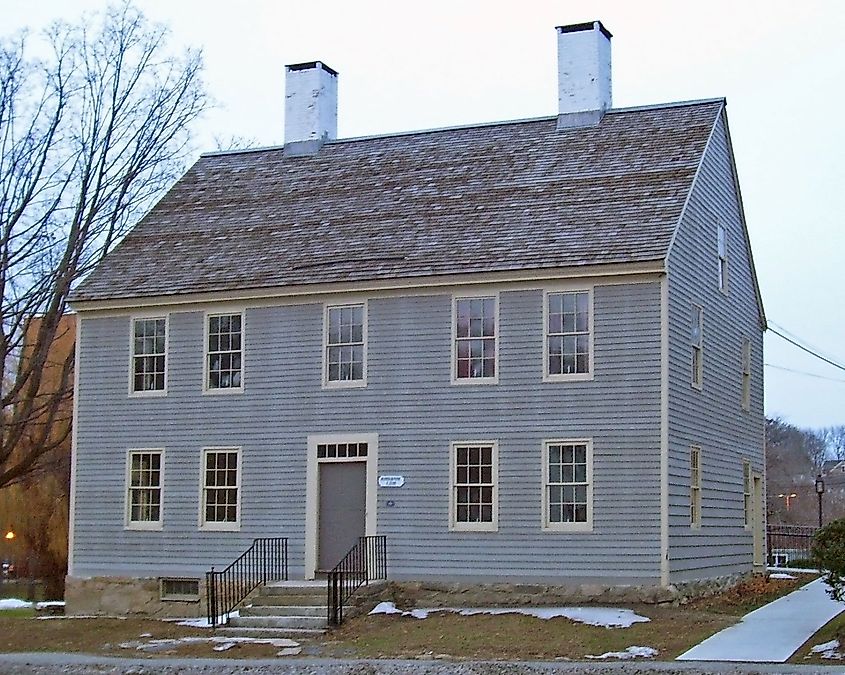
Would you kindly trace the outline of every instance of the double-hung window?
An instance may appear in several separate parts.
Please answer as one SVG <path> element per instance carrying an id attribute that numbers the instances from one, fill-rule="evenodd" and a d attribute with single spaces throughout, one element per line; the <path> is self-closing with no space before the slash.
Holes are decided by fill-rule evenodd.
<path id="1" fill-rule="evenodd" d="M 703 307 L 693 304 L 691 314 L 691 342 L 692 358 L 691 365 L 692 369 L 691 378 L 692 386 L 698 389 L 703 388 Z"/>
<path id="2" fill-rule="evenodd" d="M 325 314 L 324 380 L 325 386 L 364 386 L 366 382 L 366 305 L 362 303 L 326 307 Z"/>
<path id="3" fill-rule="evenodd" d="M 128 454 L 127 479 L 126 526 L 130 529 L 160 529 L 162 525 L 162 460 L 163 452 L 159 450 L 130 450 Z"/>
<path id="4" fill-rule="evenodd" d="M 135 394 L 143 394 L 150 395 L 159 393 L 163 394 L 166 389 L 166 367 L 167 317 L 143 317 L 132 319 L 132 348 L 130 393 Z"/>
<path id="5" fill-rule="evenodd" d="M 203 459 L 202 498 L 200 526 L 205 529 L 216 530 L 238 530 L 240 518 L 240 451 L 236 448 L 211 448 L 204 450 Z"/>
<path id="6" fill-rule="evenodd" d="M 720 291 L 727 292 L 728 278 L 728 261 L 727 234 L 724 226 L 718 224 L 717 231 L 718 269 L 718 287 Z"/>
<path id="7" fill-rule="evenodd" d="M 545 442 L 543 448 L 543 495 L 544 529 L 567 531 L 589 531 L 592 527 L 592 449 L 590 440 L 555 440 Z"/>
<path id="8" fill-rule="evenodd" d="M 701 449 L 697 446 L 691 446 L 690 451 L 690 524 L 692 528 L 699 528 L 701 525 Z"/>
<path id="9" fill-rule="evenodd" d="M 742 369 L 741 392 L 741 406 L 743 410 L 749 410 L 751 399 L 751 341 L 747 338 L 743 338 L 742 343 Z"/>
<path id="10" fill-rule="evenodd" d="M 243 314 L 239 313 L 207 314 L 206 391 L 241 391 L 243 387 Z"/>
<path id="11" fill-rule="evenodd" d="M 483 531 L 496 531 L 498 522 L 497 485 L 497 444 L 493 442 L 452 443 L 451 462 L 452 473 L 451 504 L 451 529 L 456 530 Z"/>
<path id="12" fill-rule="evenodd" d="M 454 346 L 453 381 L 462 383 L 475 382 L 497 382 L 497 299 L 494 295 L 488 297 L 459 297 L 454 299 Z"/>
<path id="13" fill-rule="evenodd" d="M 751 466 L 749 460 L 743 460 L 742 466 L 743 472 L 743 515 L 745 528 L 750 528 L 751 524 L 751 501 L 752 493 L 751 484 L 752 480 L 751 475 Z"/>
<path id="14" fill-rule="evenodd" d="M 546 294 L 545 380 L 588 379 L 592 371 L 591 326 L 591 293 L 585 290 L 568 292 L 550 292 Z"/>

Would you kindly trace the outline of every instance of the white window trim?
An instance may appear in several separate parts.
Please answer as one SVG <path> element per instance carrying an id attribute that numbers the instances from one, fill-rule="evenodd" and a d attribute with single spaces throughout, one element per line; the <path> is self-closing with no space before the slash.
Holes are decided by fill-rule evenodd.
<path id="1" fill-rule="evenodd" d="M 594 285 L 566 286 L 546 287 L 543 292 L 543 343 L 542 347 L 543 361 L 543 382 L 552 382 L 590 381 L 594 379 Z M 588 293 L 589 315 L 589 369 L 587 373 L 549 374 L 548 341 L 549 333 L 548 329 L 549 325 L 548 299 L 550 294 L 573 293 L 578 293 L 583 292 Z"/>
<path id="2" fill-rule="evenodd" d="M 169 335 L 170 313 L 153 312 L 151 313 L 140 313 L 131 315 L 129 324 L 130 336 L 129 351 L 128 396 L 133 398 L 162 397 L 167 395 L 169 374 Z M 135 341 L 134 335 L 135 327 L 135 321 L 146 319 L 165 319 L 164 382 L 164 390 L 138 391 L 134 391 Z"/>
<path id="3" fill-rule="evenodd" d="M 125 470 L 124 509 L 124 529 L 140 531 L 162 531 L 165 500 L 164 486 L 165 470 L 165 448 L 158 448 L 131 448 L 126 451 Z M 159 521 L 130 521 L 131 507 L 131 455 L 141 453 L 158 453 L 160 457 L 160 468 L 159 472 L 160 482 L 159 488 L 160 498 Z"/>
<path id="4" fill-rule="evenodd" d="M 690 499 L 690 508 L 695 503 L 697 516 L 697 521 L 692 520 L 692 507 L 690 510 L 690 529 L 696 530 L 701 529 L 703 519 L 702 508 L 702 479 L 703 475 L 702 456 L 702 450 L 701 446 L 695 445 L 691 445 L 689 449 L 690 487 L 689 495 Z M 698 482 L 696 486 L 692 481 L 693 475 L 692 456 L 697 450 L 698 468 Z M 692 492 L 695 487 L 696 492 Z"/>
<path id="5" fill-rule="evenodd" d="M 200 494 L 199 500 L 198 529 L 202 531 L 218 531 L 223 532 L 240 531 L 241 523 L 241 510 L 243 498 L 242 485 L 242 446 L 205 446 L 201 453 L 199 488 Z M 209 452 L 237 452 L 237 480 L 236 485 L 237 491 L 236 522 L 205 522 L 206 494 L 205 475 L 206 457 Z"/>
<path id="6" fill-rule="evenodd" d="M 366 463 L 365 530 L 365 536 L 377 535 L 378 464 L 378 433 L 337 433 L 311 435 L 307 437 L 305 520 L 305 546 L 304 559 L 306 580 L 314 579 L 317 565 L 318 547 L 319 483 L 319 467 L 320 463 L 357 461 Z M 342 458 L 317 458 L 317 445 L 332 443 L 368 443 L 368 453 L 366 457 Z"/>
<path id="7" fill-rule="evenodd" d="M 498 384 L 501 367 L 499 352 L 500 338 L 500 323 L 499 319 L 500 297 L 499 290 L 485 292 L 476 291 L 453 293 L 452 297 L 451 328 L 451 385 L 471 385 Z M 494 304 L 495 372 L 495 377 L 469 378 L 457 378 L 457 301 L 461 299 L 474 299 L 476 298 L 494 298 Z"/>
<path id="8" fill-rule="evenodd" d="M 694 361 L 692 357 L 692 348 L 696 346 L 690 338 L 690 350 L 691 384 L 692 388 L 701 391 L 703 390 L 704 376 L 704 341 L 705 319 L 703 306 L 697 303 L 693 302 L 690 308 L 699 308 L 701 320 L 700 323 L 700 335 L 698 348 L 700 353 L 699 374 L 694 367 Z M 698 373 L 698 382 L 696 382 L 696 376 Z"/>
<path id="9" fill-rule="evenodd" d="M 743 516 L 744 528 L 747 532 L 752 530 L 753 512 L 753 477 L 754 473 L 749 459 L 743 457 L 742 464 L 742 482 L 743 504 Z M 746 469 L 748 480 L 746 484 Z"/>
<path id="10" fill-rule="evenodd" d="M 579 438 L 577 439 L 545 439 L 542 444 L 542 479 L 541 488 L 542 510 L 542 531 L 547 532 L 593 532 L 593 443 L 591 438 Z M 566 444 L 585 444 L 587 449 L 587 521 L 583 523 L 550 523 L 549 518 L 549 504 L 547 496 L 547 489 L 549 481 L 548 461 L 550 445 L 564 445 Z"/>
<path id="11" fill-rule="evenodd" d="M 348 298 L 341 302 L 324 303 L 323 312 L 322 367 L 322 388 L 329 389 L 365 388 L 367 384 L 368 362 L 368 300 Z M 328 380 L 328 341 L 329 309 L 347 307 L 363 306 L 363 322 L 362 326 L 363 350 L 363 376 L 361 380 L 332 381 Z"/>
<path id="12" fill-rule="evenodd" d="M 727 228 L 722 224 L 718 222 L 716 235 L 717 243 L 717 286 L 720 292 L 727 295 L 730 281 L 730 273 L 729 238 Z M 719 238 L 720 232 L 724 234 L 724 273 L 722 270 L 722 262 L 723 258 L 719 251 Z M 720 276 L 722 282 L 719 286 Z"/>
<path id="13" fill-rule="evenodd" d="M 457 532 L 498 532 L 499 488 L 498 463 L 498 440 L 466 440 L 451 442 L 450 449 L 449 520 L 449 530 Z M 492 446 L 492 480 L 493 484 L 492 497 L 492 523 L 465 523 L 456 521 L 456 498 L 457 492 L 455 488 L 456 480 L 456 449 L 460 446 Z"/>
<path id="14" fill-rule="evenodd" d="M 752 371 L 751 365 L 752 359 L 752 347 L 750 339 L 743 336 L 741 343 L 741 406 L 742 410 L 747 412 L 751 409 Z"/>
<path id="15" fill-rule="evenodd" d="M 203 363 L 203 376 L 202 393 L 213 396 L 220 395 L 240 394 L 244 393 L 246 374 L 246 310 L 242 307 L 237 308 L 221 308 L 205 311 L 204 316 L 202 353 Z M 212 388 L 208 386 L 209 381 L 208 360 L 209 318 L 214 316 L 237 315 L 241 315 L 241 381 L 239 387 L 219 388 Z"/>

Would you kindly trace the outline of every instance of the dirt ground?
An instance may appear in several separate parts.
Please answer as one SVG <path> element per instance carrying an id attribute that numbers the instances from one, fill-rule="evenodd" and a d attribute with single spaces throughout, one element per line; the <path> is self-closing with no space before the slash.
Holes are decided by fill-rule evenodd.
<path id="1" fill-rule="evenodd" d="M 301 641 L 302 655 L 332 657 L 492 659 L 579 659 L 612 651 L 622 651 L 631 646 L 646 646 L 658 649 L 658 660 L 671 659 L 713 633 L 735 622 L 740 616 L 812 580 L 810 574 L 795 580 L 751 579 L 728 592 L 680 606 L 624 605 L 651 620 L 624 629 L 589 626 L 562 618 L 544 620 L 520 615 L 484 615 L 463 617 L 455 614 L 434 614 L 424 620 L 394 616 L 363 616 L 349 620 L 340 628 L 317 640 Z M 208 629 L 184 627 L 171 622 L 147 619 L 59 618 L 49 619 L 37 618 L 31 610 L 0 612 L 0 652 L 53 651 L 152 658 L 177 657 L 264 658 L 277 656 L 280 647 L 262 644 L 238 644 L 222 652 L 213 649 L 220 644 L 208 640 L 216 634 Z M 154 642 L 195 637 L 193 642 Z"/>

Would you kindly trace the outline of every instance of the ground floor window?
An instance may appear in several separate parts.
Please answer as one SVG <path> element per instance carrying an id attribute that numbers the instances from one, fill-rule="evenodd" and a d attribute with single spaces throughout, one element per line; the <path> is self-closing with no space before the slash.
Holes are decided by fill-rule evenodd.
<path id="1" fill-rule="evenodd" d="M 589 530 L 592 525 L 592 442 L 585 439 L 578 440 L 554 440 L 546 441 L 543 446 L 544 504 L 544 528 L 551 530 Z"/>
<path id="2" fill-rule="evenodd" d="M 701 448 L 693 445 L 690 449 L 690 527 L 697 528 L 701 526 Z"/>
<path id="3" fill-rule="evenodd" d="M 161 527 L 162 521 L 162 450 L 130 450 L 128 457 L 127 496 L 127 527 L 134 529 L 157 529 Z"/>
<path id="4" fill-rule="evenodd" d="M 207 529 L 237 529 L 239 522 L 240 451 L 236 448 L 214 448 L 204 450 L 203 464 L 202 509 L 201 526 Z"/>
<path id="5" fill-rule="evenodd" d="M 496 531 L 498 522 L 497 485 L 497 444 L 493 442 L 480 442 L 476 443 L 452 443 L 451 527 L 455 530 L 482 531 Z"/>

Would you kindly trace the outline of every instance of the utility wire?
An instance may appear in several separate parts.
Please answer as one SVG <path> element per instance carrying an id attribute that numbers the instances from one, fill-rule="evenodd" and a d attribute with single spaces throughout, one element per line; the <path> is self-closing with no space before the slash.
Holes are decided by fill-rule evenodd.
<path id="1" fill-rule="evenodd" d="M 789 337 L 769 324 L 768 328 L 771 332 L 793 345 L 815 357 L 840 370 L 845 371 L 845 365 L 843 365 L 818 353 L 812 349 Z"/>
<path id="2" fill-rule="evenodd" d="M 822 349 L 797 335 L 781 325 L 773 321 L 769 320 L 770 327 L 774 327 L 784 333 L 789 337 L 801 343 L 815 352 L 824 357 L 836 361 L 840 360 L 834 356 Z"/>
<path id="3" fill-rule="evenodd" d="M 794 369 L 769 363 L 765 363 L 764 365 L 769 368 L 806 376 L 834 382 L 845 383 L 845 379 L 830 377 L 814 373 Z"/>

